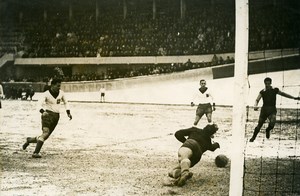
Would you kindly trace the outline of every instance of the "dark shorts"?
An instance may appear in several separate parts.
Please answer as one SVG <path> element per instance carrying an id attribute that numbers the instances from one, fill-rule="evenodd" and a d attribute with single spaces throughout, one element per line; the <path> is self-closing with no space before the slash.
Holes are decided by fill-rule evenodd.
<path id="1" fill-rule="evenodd" d="M 259 121 L 260 122 L 264 123 L 267 118 L 271 115 L 275 115 L 277 114 L 277 110 L 276 107 L 272 106 L 265 106 L 263 107 L 262 107 L 260 112 Z"/>
<path id="2" fill-rule="evenodd" d="M 191 163 L 191 167 L 192 167 L 199 162 L 201 158 L 203 153 L 202 152 L 201 148 L 197 141 L 196 141 L 192 139 L 187 139 L 183 144 L 181 147 L 186 147 L 192 150 L 192 157 L 190 159 Z"/>
<path id="3" fill-rule="evenodd" d="M 205 114 L 212 113 L 212 107 L 210 103 L 206 103 L 208 104 L 199 104 L 196 111 L 196 115 L 200 116 L 200 117 L 204 115 Z"/>
<path id="4" fill-rule="evenodd" d="M 105 93 L 101 93 L 101 96 L 104 97 L 105 95 Z"/>
<path id="5" fill-rule="evenodd" d="M 42 114 L 41 120 L 42 118 L 42 127 L 46 127 L 49 128 L 51 134 L 52 132 L 55 128 L 58 123 L 60 115 L 58 114 L 60 113 L 51 112 L 53 111 L 46 110 L 46 111 L 48 114 L 44 116 Z"/>

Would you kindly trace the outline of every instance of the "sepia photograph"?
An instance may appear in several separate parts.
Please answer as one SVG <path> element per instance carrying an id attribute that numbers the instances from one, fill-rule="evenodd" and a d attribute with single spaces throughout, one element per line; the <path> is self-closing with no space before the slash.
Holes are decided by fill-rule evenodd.
<path id="1" fill-rule="evenodd" d="M 103 196 L 163 196 L 167 195 L 204 196 L 300 196 L 300 1 L 296 0 L 0 0 L 0 196 L 75 196 L 80 195 Z"/>

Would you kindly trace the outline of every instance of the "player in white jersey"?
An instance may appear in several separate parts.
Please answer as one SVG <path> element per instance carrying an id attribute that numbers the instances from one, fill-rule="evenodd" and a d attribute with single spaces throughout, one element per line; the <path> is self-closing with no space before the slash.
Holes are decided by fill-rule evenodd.
<path id="1" fill-rule="evenodd" d="M 105 102 L 105 92 L 106 90 L 104 86 L 101 86 L 100 91 L 100 102 Z"/>
<path id="2" fill-rule="evenodd" d="M 206 86 L 206 81 L 203 79 L 201 79 L 200 82 L 200 88 L 198 89 L 199 91 L 195 94 L 191 103 L 191 106 L 198 105 L 196 112 L 196 116 L 194 122 L 194 126 L 198 126 L 197 125 L 199 121 L 205 113 L 209 124 L 212 124 L 212 111 L 215 111 L 215 104 L 213 98 L 213 97 L 210 91 Z"/>
<path id="3" fill-rule="evenodd" d="M 34 158 L 41 158 L 40 151 L 44 143 L 48 138 L 54 130 L 56 126 L 58 123 L 60 116 L 60 105 L 62 101 L 64 103 L 67 114 L 71 121 L 72 117 L 69 107 L 68 102 L 62 90 L 60 90 L 61 83 L 61 79 L 53 79 L 51 83 L 51 85 L 50 89 L 44 92 L 42 97 L 38 104 L 40 109 L 42 124 L 42 133 L 40 136 L 36 137 L 30 137 L 26 138 L 26 142 L 23 145 L 23 149 L 25 150 L 31 142 L 32 143 L 36 143 L 36 147 L 34 152 L 32 156 Z"/>

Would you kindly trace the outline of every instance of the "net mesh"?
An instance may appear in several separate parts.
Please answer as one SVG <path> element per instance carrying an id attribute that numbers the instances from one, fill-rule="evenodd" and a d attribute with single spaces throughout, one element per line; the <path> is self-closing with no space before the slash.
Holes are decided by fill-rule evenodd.
<path id="1" fill-rule="evenodd" d="M 243 195 L 300 195 L 300 156 L 299 152 L 300 147 L 299 134 L 299 128 L 300 124 L 299 115 L 299 101 L 287 98 L 277 95 L 277 109 L 276 122 L 275 126 L 271 132 L 270 139 L 266 139 L 266 129 L 268 125 L 268 119 L 264 124 L 253 143 L 249 141 L 258 122 L 259 111 L 254 111 L 253 107 L 247 107 L 247 113 L 245 132 L 245 137 L 244 162 Z M 281 86 L 277 86 L 279 90 L 287 93 L 293 96 L 299 96 L 299 91 L 300 87 L 299 83 L 294 84 L 290 81 L 296 80 L 285 74 L 284 66 L 289 64 L 282 59 L 282 66 L 281 77 L 271 78 L 274 80 L 280 80 Z M 261 79 L 263 82 L 264 77 L 268 77 L 272 73 L 266 72 Z M 268 64 L 266 60 L 266 65 Z"/>

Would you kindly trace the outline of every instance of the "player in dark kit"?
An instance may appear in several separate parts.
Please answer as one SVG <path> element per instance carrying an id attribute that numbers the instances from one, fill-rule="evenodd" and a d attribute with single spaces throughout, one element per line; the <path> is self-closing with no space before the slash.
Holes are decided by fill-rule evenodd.
<path id="1" fill-rule="evenodd" d="M 41 118 L 42 122 L 42 133 L 40 136 L 36 137 L 28 137 L 23 145 L 23 151 L 27 148 L 30 143 L 36 143 L 36 147 L 34 152 L 32 156 L 34 158 L 41 158 L 41 155 L 39 153 L 44 143 L 48 138 L 54 130 L 56 126 L 58 123 L 60 116 L 60 103 L 63 102 L 65 106 L 67 114 L 70 120 L 72 119 L 72 115 L 71 115 L 69 107 L 68 102 L 62 90 L 60 90 L 61 83 L 61 79 L 53 79 L 51 83 L 51 86 L 49 90 L 45 91 L 41 100 L 39 106 L 41 106 L 40 113 L 42 114 Z"/>
<path id="2" fill-rule="evenodd" d="M 201 160 L 202 154 L 208 150 L 213 151 L 220 147 L 219 142 L 212 143 L 211 137 L 215 134 L 219 127 L 215 124 L 211 124 L 213 125 L 208 125 L 202 129 L 196 127 L 192 127 L 187 129 L 182 129 L 176 132 L 175 135 L 176 139 L 183 143 L 181 147 L 179 148 L 178 153 L 178 165 L 169 172 L 169 177 L 176 179 L 175 184 L 178 186 L 183 186 L 187 180 L 191 178 L 193 174 L 188 170 L 195 165 Z"/>
<path id="3" fill-rule="evenodd" d="M 269 123 L 267 128 L 266 129 L 266 138 L 269 139 L 270 137 L 270 131 L 274 128 L 276 121 L 276 115 L 277 111 L 276 106 L 276 96 L 277 94 L 287 98 L 298 100 L 300 100 L 300 97 L 295 97 L 281 91 L 277 88 L 273 88 L 271 85 L 272 83 L 272 79 L 268 77 L 264 79 L 265 88 L 259 92 L 259 94 L 255 102 L 254 106 L 254 110 L 257 111 L 258 109 L 258 104 L 261 98 L 263 99 L 263 105 L 260 112 L 258 124 L 255 128 L 254 131 L 253 135 L 250 140 L 250 142 L 253 142 L 256 138 L 256 137 L 260 130 L 267 118 L 268 120 L 269 118 Z"/>

